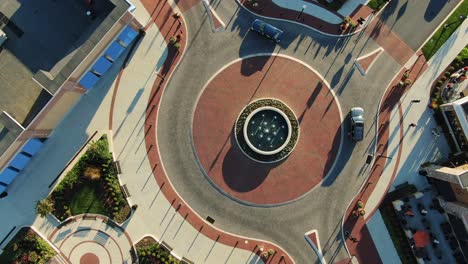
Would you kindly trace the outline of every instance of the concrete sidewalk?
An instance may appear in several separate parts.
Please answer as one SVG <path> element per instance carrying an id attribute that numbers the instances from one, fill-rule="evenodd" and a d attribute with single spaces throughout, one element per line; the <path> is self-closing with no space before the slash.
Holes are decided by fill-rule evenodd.
<path id="1" fill-rule="evenodd" d="M 450 63 L 466 45 L 468 42 L 468 21 L 465 21 L 444 45 L 432 58 L 428 63 L 429 66 L 423 74 L 418 78 L 409 91 L 400 100 L 401 105 L 403 112 L 403 126 L 399 127 L 398 120 L 401 118 L 396 107 L 392 110 L 392 118 L 390 122 L 390 134 L 395 136 L 391 136 L 389 140 L 389 157 L 394 158 L 392 153 L 396 153 L 400 146 L 402 149 L 401 162 L 397 170 L 397 175 L 394 182 L 390 183 L 389 181 L 396 159 L 387 159 L 384 172 L 381 177 L 382 183 L 379 182 L 378 186 L 371 195 L 366 205 L 365 210 L 371 212 L 379 205 L 375 203 L 383 196 L 388 184 L 392 184 L 393 187 L 407 181 L 420 185 L 423 184 L 416 176 L 419 169 L 419 165 L 427 161 L 434 161 L 443 157 L 447 157 L 449 148 L 444 136 L 434 137 L 432 131 L 437 125 L 432 115 L 433 111 L 426 107 L 430 101 L 430 89 L 435 79 Z M 400 139 L 397 135 L 401 128 L 404 134 L 403 141 L 399 144 Z M 409 123 L 417 123 L 417 128 L 409 128 Z M 415 99 L 421 100 L 421 103 L 410 103 Z"/>
<path id="2" fill-rule="evenodd" d="M 417 80 L 409 91 L 400 100 L 403 116 L 401 116 L 397 106 L 392 111 L 392 118 L 390 122 L 390 136 L 387 156 L 393 159 L 387 159 L 383 173 L 367 202 L 365 208 L 366 212 L 372 212 L 378 207 L 381 197 L 385 196 L 387 188 L 391 184 L 389 191 L 394 190 L 396 186 L 406 182 L 413 184 L 419 189 L 423 189 L 429 185 L 426 179 L 418 174 L 421 164 L 427 161 L 435 161 L 447 158 L 450 150 L 444 135 L 436 136 L 432 133 L 433 129 L 437 129 L 437 124 L 434 119 L 432 110 L 427 107 L 430 100 L 430 89 L 435 79 L 451 62 L 468 43 L 468 21 L 465 21 L 438 51 L 428 63 L 429 67 Z M 386 228 L 377 212 L 371 219 L 365 216 L 372 237 L 378 237 L 374 242 L 384 263 L 394 263 L 384 256 L 395 255 L 394 248 L 387 246 L 381 238 L 381 230 L 372 227 Z M 402 147 L 402 152 L 396 176 L 392 183 L 391 180 L 396 161 L 395 153 Z M 400 144 L 399 130 L 403 130 L 403 138 Z M 411 103 L 414 99 L 421 100 L 421 103 Z M 403 118 L 403 126 L 399 124 L 399 118 Z M 409 127 L 409 123 L 416 123 L 416 127 Z"/>
<path id="3" fill-rule="evenodd" d="M 297 0 L 293 1 L 289 0 L 272 0 L 275 4 L 279 6 L 290 10 L 299 11 L 303 10 L 303 13 L 316 17 L 321 20 L 325 21 L 332 24 L 339 24 L 344 20 L 340 16 L 316 4 L 301 0 Z"/>

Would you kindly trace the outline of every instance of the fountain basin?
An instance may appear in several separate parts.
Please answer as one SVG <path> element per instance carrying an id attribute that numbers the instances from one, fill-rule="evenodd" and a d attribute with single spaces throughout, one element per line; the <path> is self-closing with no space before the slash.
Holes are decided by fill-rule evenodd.
<path id="1" fill-rule="evenodd" d="M 291 124 L 285 113 L 278 109 L 270 106 L 264 106 L 255 110 L 249 114 L 245 121 L 243 131 L 245 140 L 248 146 L 254 151 L 263 155 L 272 155 L 277 153 L 284 149 L 288 143 L 291 137 Z"/>

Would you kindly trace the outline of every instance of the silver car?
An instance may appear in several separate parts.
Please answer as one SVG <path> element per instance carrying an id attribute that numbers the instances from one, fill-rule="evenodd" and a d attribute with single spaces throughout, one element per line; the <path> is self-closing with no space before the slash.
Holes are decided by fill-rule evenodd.
<path id="1" fill-rule="evenodd" d="M 364 137 L 364 112 L 363 108 L 359 107 L 353 107 L 350 112 L 350 116 L 351 128 L 349 133 L 351 137 L 354 141 L 362 141 Z"/>

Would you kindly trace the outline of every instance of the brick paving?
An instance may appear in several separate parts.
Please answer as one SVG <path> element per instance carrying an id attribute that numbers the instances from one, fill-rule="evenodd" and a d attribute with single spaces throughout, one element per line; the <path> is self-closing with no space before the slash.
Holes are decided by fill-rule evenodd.
<path id="1" fill-rule="evenodd" d="M 381 154 L 382 157 L 376 156 L 370 175 L 367 181 L 367 186 L 361 190 L 346 212 L 343 229 L 350 232 L 352 237 L 358 238 L 358 242 L 355 243 L 349 240 L 346 241 L 350 254 L 358 259 L 360 263 L 382 263 L 382 262 L 370 235 L 363 217 L 355 217 L 352 212 L 356 208 L 356 204 L 359 199 L 365 203 L 375 188 L 375 184 L 384 171 L 386 160 L 384 157 L 387 155 L 390 132 L 389 126 L 392 110 L 397 107 L 400 114 L 400 128 L 404 125 L 402 119 L 403 113 L 399 101 L 401 97 L 411 89 L 411 85 L 404 88 L 398 86 L 399 81 L 403 78 L 403 74 L 407 69 L 403 68 L 398 74 L 392 82 L 390 88 L 386 92 L 379 111 L 378 138 L 376 153 Z M 410 79 L 414 82 L 428 66 L 423 55 L 419 53 L 418 59 L 410 69 Z M 402 147 L 399 147 L 397 155 L 393 157 L 396 159 L 396 164 L 392 173 L 392 182 L 396 174 L 401 155 Z M 378 207 L 371 212 L 366 212 L 366 219 L 370 219 Z M 400 145 L 403 140 L 403 129 L 400 129 L 399 137 Z M 390 183 L 386 189 L 385 194 L 390 187 Z"/>
<path id="2" fill-rule="evenodd" d="M 379 50 L 374 51 L 369 55 L 365 55 L 360 58 L 357 58 L 357 63 L 359 63 L 361 67 L 364 71 L 367 74 L 370 69 L 372 65 L 377 59 L 383 50 L 379 49 Z"/>
<path id="3" fill-rule="evenodd" d="M 411 48 L 411 47 L 399 38 L 397 34 L 392 31 L 379 17 L 375 17 L 363 31 L 370 36 L 374 41 L 384 48 L 386 52 L 402 66 L 404 66 L 408 60 L 412 57 L 415 52 Z"/>
<path id="4" fill-rule="evenodd" d="M 142 2 L 145 7 L 152 16 L 152 20 L 158 27 L 166 42 L 169 42 L 169 38 L 176 32 L 181 35 L 181 46 L 178 51 L 170 50 L 167 58 L 153 86 L 148 100 L 144 126 L 146 131 L 145 138 L 147 156 L 153 169 L 153 175 L 161 190 L 166 198 L 181 216 L 200 233 L 216 242 L 237 248 L 247 250 L 259 255 L 261 255 L 260 246 L 274 250 L 276 253 L 268 258 L 267 263 L 293 263 L 293 261 L 287 253 L 277 246 L 265 241 L 253 240 L 240 237 L 227 233 L 215 228 L 206 222 L 187 205 L 173 188 L 162 167 L 159 154 L 157 150 L 156 129 L 157 106 L 161 98 L 162 91 L 165 87 L 170 76 L 181 58 L 182 52 L 186 46 L 186 31 L 183 23 L 180 28 L 174 29 L 173 25 L 177 22 L 173 15 L 175 14 L 168 2 L 163 0 L 155 1 L 143 0 Z M 189 1 L 183 4 L 181 0 L 177 5 L 181 11 L 186 10 L 190 6 L 195 5 L 197 1 Z"/>
<path id="5" fill-rule="evenodd" d="M 255 204 L 273 204 L 284 203 L 300 197 L 321 182 L 335 162 L 341 139 L 341 121 L 339 109 L 333 95 L 319 77 L 303 64 L 284 57 L 259 56 L 246 59 L 230 65 L 215 77 L 206 87 L 196 106 L 193 123 L 193 139 L 198 158 L 205 171 L 213 182 L 226 193 L 234 198 Z M 233 126 L 239 114 L 249 102 L 261 98 L 275 98 L 282 101 L 291 108 L 298 118 L 300 130 L 299 140 L 291 155 L 282 161 L 269 164 L 256 162 L 245 156 L 238 146 L 233 134 Z"/>

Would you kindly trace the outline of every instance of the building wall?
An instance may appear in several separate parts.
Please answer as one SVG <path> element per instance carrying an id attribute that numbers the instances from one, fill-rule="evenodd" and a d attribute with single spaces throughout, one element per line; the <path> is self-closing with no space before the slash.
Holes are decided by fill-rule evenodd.
<path id="1" fill-rule="evenodd" d="M 457 201 L 460 203 L 465 205 L 468 206 L 468 190 L 466 189 L 461 188 L 458 184 L 450 184 L 455 196 Z"/>
<path id="2" fill-rule="evenodd" d="M 460 170 L 459 170 L 452 168 L 444 167 L 436 165 L 430 165 L 427 169 L 428 174 L 427 176 L 455 184 L 460 185 L 460 183 L 458 179 L 459 175 L 460 175 L 467 172 L 466 171 Z"/>

